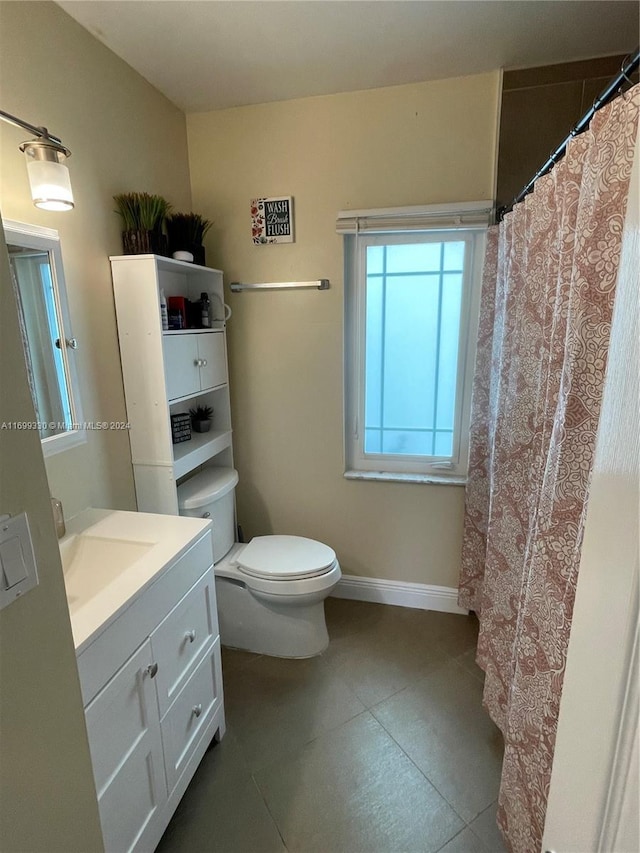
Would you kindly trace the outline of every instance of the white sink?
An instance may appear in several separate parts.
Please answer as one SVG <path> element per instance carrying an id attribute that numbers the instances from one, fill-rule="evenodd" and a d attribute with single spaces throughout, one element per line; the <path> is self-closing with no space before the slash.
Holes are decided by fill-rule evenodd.
<path id="1" fill-rule="evenodd" d="M 74 605 L 84 604 L 100 593 L 111 583 L 141 559 L 156 543 L 101 537 L 85 534 L 71 535 L 59 543 L 68 602 L 73 610 Z"/>
<path id="2" fill-rule="evenodd" d="M 76 653 L 80 654 L 114 620 L 185 551 L 194 537 L 209 528 L 211 523 L 202 519 L 125 511 L 88 508 L 66 522 L 67 535 L 58 542 L 59 546 Z"/>

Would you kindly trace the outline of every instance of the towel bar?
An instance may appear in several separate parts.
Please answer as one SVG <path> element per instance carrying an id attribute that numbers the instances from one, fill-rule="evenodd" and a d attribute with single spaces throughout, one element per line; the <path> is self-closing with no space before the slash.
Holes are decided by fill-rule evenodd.
<path id="1" fill-rule="evenodd" d="M 291 289 L 297 289 L 312 288 L 320 290 L 324 290 L 329 289 L 330 283 L 328 279 L 319 279 L 321 280 L 309 281 L 287 282 L 259 283 L 247 284 L 236 282 L 231 282 L 230 286 L 231 292 L 240 292 L 248 290 Z"/>

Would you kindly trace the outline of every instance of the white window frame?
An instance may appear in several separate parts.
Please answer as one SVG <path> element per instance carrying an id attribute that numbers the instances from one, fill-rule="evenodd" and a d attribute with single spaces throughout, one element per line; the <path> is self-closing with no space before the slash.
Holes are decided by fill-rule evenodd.
<path id="1" fill-rule="evenodd" d="M 54 293 L 56 318 L 61 339 L 65 341 L 73 338 L 59 234 L 57 230 L 21 222 L 3 219 L 2 224 L 7 244 L 15 244 L 25 248 L 30 248 L 48 254 Z M 64 376 L 72 421 L 70 429 L 48 437 L 41 438 L 42 453 L 45 458 L 61 453 L 87 442 L 86 432 L 81 425 L 83 421 L 79 382 L 75 359 L 76 353 L 70 354 L 67 346 L 62 346 L 61 351 L 64 368 Z"/>
<path id="2" fill-rule="evenodd" d="M 339 215 L 337 229 L 345 238 L 345 319 L 344 434 L 345 478 L 364 479 L 461 484 L 465 484 L 468 469 L 471 392 L 476 350 L 481 284 L 487 229 L 492 211 L 491 201 L 465 204 L 365 211 L 345 211 Z M 452 457 L 364 453 L 366 250 L 368 246 L 445 241 L 466 242 L 465 258 Z"/>

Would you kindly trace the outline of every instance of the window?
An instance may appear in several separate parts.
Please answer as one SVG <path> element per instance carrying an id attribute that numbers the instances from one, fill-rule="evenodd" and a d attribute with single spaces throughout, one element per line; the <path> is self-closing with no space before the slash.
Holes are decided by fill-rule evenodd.
<path id="1" fill-rule="evenodd" d="M 48 456 L 68 449 L 87 440 L 81 426 L 81 414 L 75 360 L 76 342 L 72 335 L 67 303 L 59 235 L 54 230 L 28 224 L 4 220 L 3 225 L 5 233 L 24 347 L 28 378 L 44 455 Z"/>
<path id="2" fill-rule="evenodd" d="M 479 211 L 477 205 L 457 206 L 455 213 L 444 207 L 374 211 L 344 212 L 338 220 L 338 230 L 345 234 L 346 377 L 345 434 L 346 476 L 420 480 L 441 479 L 463 482 L 468 463 L 468 431 L 471 383 L 475 350 L 480 280 L 489 203 Z"/>

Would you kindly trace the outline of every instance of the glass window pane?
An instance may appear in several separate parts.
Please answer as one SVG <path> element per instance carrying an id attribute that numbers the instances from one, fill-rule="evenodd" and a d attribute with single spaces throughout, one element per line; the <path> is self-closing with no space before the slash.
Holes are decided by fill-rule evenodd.
<path id="1" fill-rule="evenodd" d="M 418 243 L 420 244 L 392 245 L 387 247 L 386 269 L 388 273 L 438 272 L 440 268 L 441 254 L 441 243 Z"/>
<path id="2" fill-rule="evenodd" d="M 367 279 L 366 302 L 365 364 L 365 427 L 380 427 L 382 423 L 382 363 L 383 341 L 383 278 L 378 278 Z"/>
<path id="3" fill-rule="evenodd" d="M 434 455 L 439 456 L 451 456 L 453 451 L 453 432 L 441 432 L 437 431 L 435 435 Z"/>
<path id="4" fill-rule="evenodd" d="M 462 271 L 464 267 L 465 242 L 446 242 L 444 245 L 444 258 L 443 269 L 446 271 Z"/>
<path id="5" fill-rule="evenodd" d="M 403 455 L 432 455 L 433 432 L 427 430 L 421 431 L 413 431 L 389 430 L 385 429 L 383 433 L 382 448 L 384 453 Z"/>
<path id="6" fill-rule="evenodd" d="M 61 348 L 55 346 L 55 341 L 52 350 L 52 356 L 56 372 L 58 388 L 62 410 L 62 416 L 61 421 L 68 425 L 72 423 L 71 409 L 64 364 Z M 59 328 L 51 270 L 48 258 L 46 262 L 40 264 L 39 269 L 50 329 L 55 330 L 59 335 Z"/>
<path id="7" fill-rule="evenodd" d="M 452 456 L 463 287 L 464 241 L 367 247 L 365 363 L 365 453 L 383 453 L 393 455 Z M 371 275 L 372 269 L 382 273 Z"/>
<path id="8" fill-rule="evenodd" d="M 462 300 L 462 274 L 443 274 L 440 334 L 440 346 L 439 355 L 436 426 L 439 429 L 453 429 L 455 413 L 455 407 L 460 329 L 460 316 Z"/>
<path id="9" fill-rule="evenodd" d="M 366 265 L 367 275 L 376 274 L 381 274 L 383 270 L 383 255 L 385 246 L 368 246 L 366 249 Z"/>
<path id="10" fill-rule="evenodd" d="M 365 429 L 365 438 L 364 449 L 365 453 L 378 453 L 382 452 L 382 431 L 378 429 Z"/>
<path id="11" fill-rule="evenodd" d="M 435 387 L 435 377 L 434 366 L 436 358 L 439 276 L 413 276 L 388 279 L 385 307 L 383 423 L 385 427 L 426 429 L 433 427 Z"/>
<path id="12" fill-rule="evenodd" d="M 66 431 L 64 425 L 71 422 L 69 398 L 63 360 L 59 349 L 54 344 L 61 337 L 53 293 L 53 284 L 49 268 L 50 260 L 48 252 L 22 251 L 19 247 L 9 246 L 24 329 L 26 353 L 29 372 L 29 378 L 38 422 L 53 425 L 40 428 L 41 439 Z"/>

